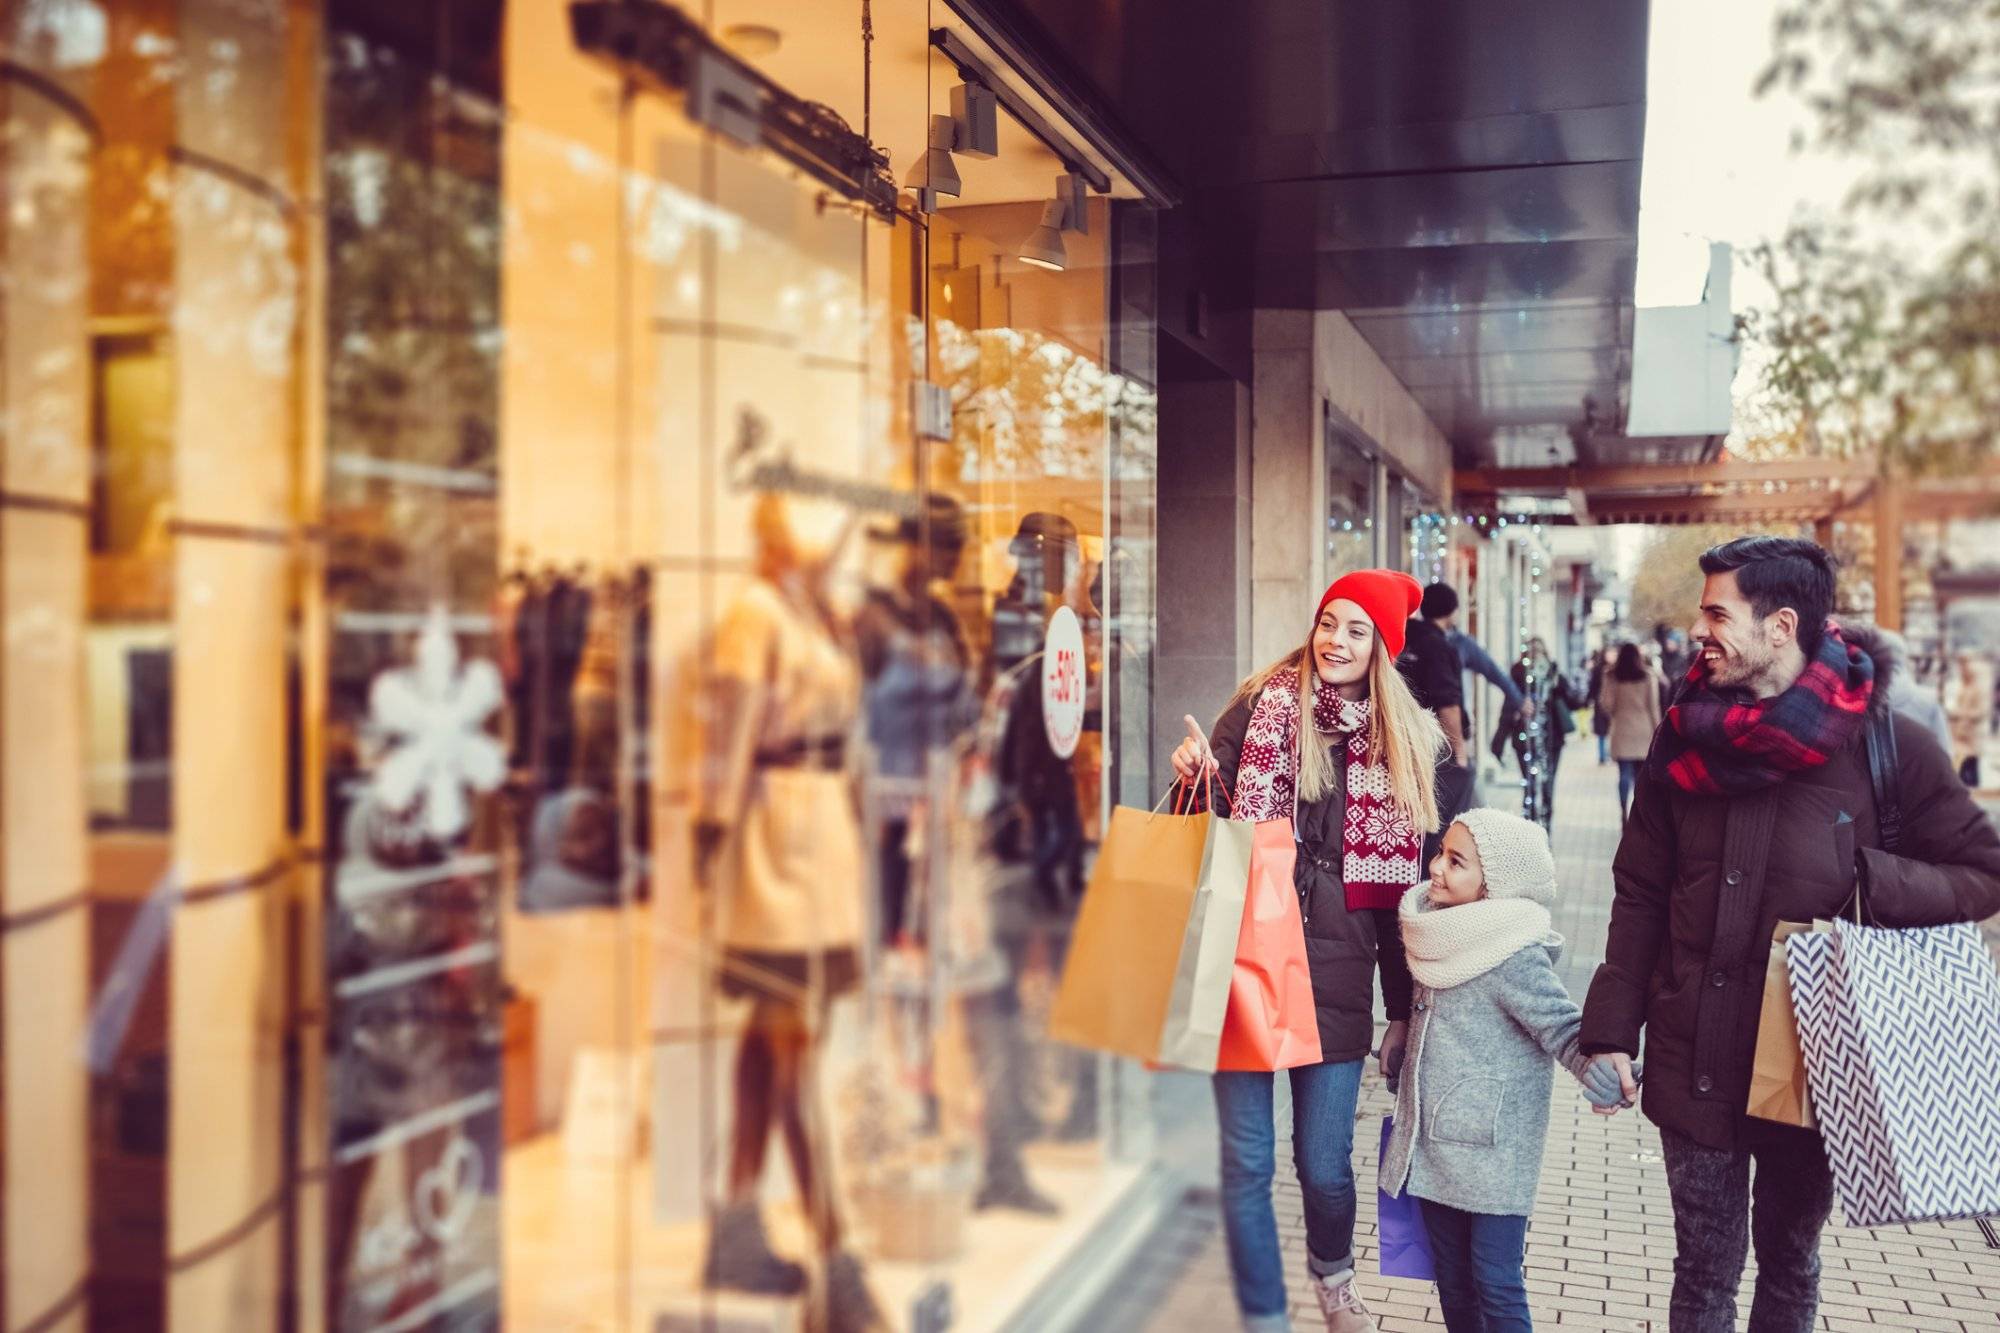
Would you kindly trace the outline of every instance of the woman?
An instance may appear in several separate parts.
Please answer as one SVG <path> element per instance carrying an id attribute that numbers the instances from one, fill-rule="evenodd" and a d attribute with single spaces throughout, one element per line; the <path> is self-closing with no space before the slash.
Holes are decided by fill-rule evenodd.
<path id="1" fill-rule="evenodd" d="M 1632 792 L 1662 718 L 1660 680 L 1645 661 L 1637 645 L 1629 643 L 1619 649 L 1615 666 L 1600 691 L 1598 709 L 1608 719 L 1610 749 L 1619 766 L 1619 796 L 1622 813 L 1629 814 Z"/>
<path id="2" fill-rule="evenodd" d="M 1552 827 L 1553 791 L 1563 747 L 1568 734 L 1574 729 L 1573 711 L 1585 703 L 1553 659 L 1544 640 L 1536 636 L 1521 659 L 1512 666 L 1509 674 L 1526 699 L 1534 704 L 1532 716 L 1525 718 L 1512 707 L 1504 711 L 1493 743 L 1496 756 L 1508 742 L 1514 749 L 1526 785 L 1525 814 L 1547 828 Z"/>
<path id="3" fill-rule="evenodd" d="M 1208 775 L 1218 776 L 1238 819 L 1291 820 L 1299 851 L 1295 866 L 1324 1063 L 1291 1070 L 1295 1163 L 1304 1196 L 1310 1271 L 1329 1333 L 1359 1333 L 1376 1328 L 1354 1287 L 1355 1184 L 1351 1161 L 1357 1095 L 1373 1035 L 1374 976 L 1379 967 L 1389 1025 L 1379 1056 L 1385 1075 L 1395 1080 L 1405 1046 L 1411 985 L 1395 915 L 1402 894 L 1419 881 L 1421 838 L 1438 827 L 1434 777 L 1445 742 L 1435 717 L 1418 705 L 1394 667 L 1422 591 L 1414 579 L 1394 571 L 1368 570 L 1345 574 L 1322 595 L 1305 645 L 1242 682 L 1207 742 L 1191 717 L 1188 737 L 1171 756 L 1175 771 L 1204 798 Z M 1288 1300 L 1271 1193 L 1274 1172 L 1273 1073 L 1223 1072 L 1213 1076 L 1221 1138 L 1224 1219 L 1237 1299 L 1246 1330 L 1261 1333 L 1289 1330 Z"/>

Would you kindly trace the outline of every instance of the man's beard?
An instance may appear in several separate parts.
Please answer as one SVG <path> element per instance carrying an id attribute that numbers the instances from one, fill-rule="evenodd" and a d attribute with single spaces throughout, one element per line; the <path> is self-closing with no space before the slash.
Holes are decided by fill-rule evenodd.
<path id="1" fill-rule="evenodd" d="M 1755 657 L 1742 651 L 1721 650 L 1721 645 L 1716 645 L 1723 655 L 1710 667 L 1710 683 L 1723 688 L 1756 690 L 1765 681 L 1776 661 L 1776 654 L 1771 651 Z"/>

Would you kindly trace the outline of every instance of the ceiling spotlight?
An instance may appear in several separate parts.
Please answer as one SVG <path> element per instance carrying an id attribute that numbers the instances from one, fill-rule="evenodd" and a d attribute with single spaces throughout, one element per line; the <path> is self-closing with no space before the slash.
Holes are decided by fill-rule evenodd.
<path id="1" fill-rule="evenodd" d="M 976 82 L 965 82 L 954 87 L 951 94 L 952 118 L 957 129 L 954 150 L 957 154 L 980 159 L 996 158 L 999 150 L 997 127 L 997 97 L 990 89 Z"/>
<path id="2" fill-rule="evenodd" d="M 1068 171 L 1056 178 L 1056 198 L 1065 204 L 1065 213 L 1061 230 L 1079 235 L 1088 233 L 1088 185 L 1080 172 Z"/>
<path id="3" fill-rule="evenodd" d="M 1053 199 L 1045 203 L 1039 225 L 1032 231 L 1019 252 L 1019 257 L 1023 263 L 1051 271 L 1062 271 L 1066 268 L 1067 256 L 1061 233 L 1067 207 L 1061 199 Z"/>
<path id="4" fill-rule="evenodd" d="M 922 211 L 935 212 L 937 195 L 960 196 L 962 184 L 952 156 L 956 135 L 956 123 L 950 115 L 933 115 L 930 120 L 928 148 L 912 168 L 904 183 L 905 187 L 917 193 Z"/>

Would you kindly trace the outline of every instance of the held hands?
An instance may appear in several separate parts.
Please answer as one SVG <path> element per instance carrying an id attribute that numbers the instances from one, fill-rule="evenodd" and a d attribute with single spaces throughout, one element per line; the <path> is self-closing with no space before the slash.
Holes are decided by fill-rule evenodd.
<path id="1" fill-rule="evenodd" d="M 1217 763 L 1201 728 L 1192 716 L 1183 716 L 1188 735 L 1172 753 L 1171 762 L 1176 773 L 1183 782 L 1193 783 L 1217 771 Z"/>
<path id="2" fill-rule="evenodd" d="M 1636 1105 L 1639 1083 L 1643 1076 L 1643 1065 L 1634 1063 L 1628 1055 L 1621 1053 L 1605 1053 L 1593 1057 L 1586 1066 L 1581 1077 L 1586 1097 L 1597 1114 L 1609 1116 Z"/>

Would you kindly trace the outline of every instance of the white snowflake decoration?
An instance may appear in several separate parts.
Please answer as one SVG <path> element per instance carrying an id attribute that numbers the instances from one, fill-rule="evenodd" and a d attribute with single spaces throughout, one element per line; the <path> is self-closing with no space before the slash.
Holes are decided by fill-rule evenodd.
<path id="1" fill-rule="evenodd" d="M 470 821 L 466 789 L 484 793 L 497 789 L 505 775 L 505 748 L 484 730 L 487 718 L 505 701 L 500 674 L 491 662 L 476 659 L 460 670 L 457 644 L 444 608 L 433 608 L 416 641 L 413 666 L 381 672 L 370 689 L 370 711 L 373 724 L 392 738 L 392 749 L 374 771 L 371 793 L 385 808 L 402 815 L 422 796 L 426 831 L 442 841 L 454 838 Z"/>

